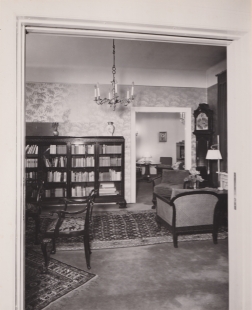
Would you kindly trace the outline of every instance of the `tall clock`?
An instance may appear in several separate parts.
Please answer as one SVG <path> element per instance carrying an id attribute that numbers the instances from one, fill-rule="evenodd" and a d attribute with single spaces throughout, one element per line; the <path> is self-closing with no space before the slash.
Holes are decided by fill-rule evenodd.
<path id="1" fill-rule="evenodd" d="M 213 111 L 210 109 L 208 104 L 204 103 L 200 103 L 197 109 L 193 112 L 194 118 L 194 133 L 196 137 L 196 165 L 200 167 L 205 166 L 207 169 L 207 163 L 208 165 L 206 158 L 207 151 L 210 147 L 212 145 L 213 123 Z"/>

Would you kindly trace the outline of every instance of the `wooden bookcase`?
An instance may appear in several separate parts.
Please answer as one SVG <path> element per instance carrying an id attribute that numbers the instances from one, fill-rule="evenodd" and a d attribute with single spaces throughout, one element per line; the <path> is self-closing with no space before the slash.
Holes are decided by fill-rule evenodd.
<path id="1" fill-rule="evenodd" d="M 86 197 L 92 189 L 96 190 L 98 194 L 95 202 L 116 202 L 122 207 L 126 207 L 126 201 L 124 197 L 124 169 L 124 156 L 125 142 L 123 137 L 72 137 L 62 136 L 58 137 L 52 136 L 28 136 L 26 139 L 26 157 L 25 161 L 26 167 L 26 198 L 28 202 L 36 199 L 36 185 L 41 178 L 45 183 L 45 190 L 43 200 L 49 203 L 62 197 L 73 199 L 77 201 Z"/>

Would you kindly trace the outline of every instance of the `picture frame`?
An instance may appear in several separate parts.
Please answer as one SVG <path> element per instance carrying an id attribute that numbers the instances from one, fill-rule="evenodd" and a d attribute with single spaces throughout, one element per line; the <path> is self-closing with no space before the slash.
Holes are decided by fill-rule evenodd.
<path id="1" fill-rule="evenodd" d="M 159 132 L 159 142 L 167 142 L 167 132 Z"/>

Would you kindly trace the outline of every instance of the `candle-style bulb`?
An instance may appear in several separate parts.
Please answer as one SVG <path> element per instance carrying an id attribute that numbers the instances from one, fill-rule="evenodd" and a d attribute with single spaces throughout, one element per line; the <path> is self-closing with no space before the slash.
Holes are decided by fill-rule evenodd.
<path id="1" fill-rule="evenodd" d="M 98 97 L 100 97 L 100 93 L 99 84 L 97 81 L 97 93 Z"/>

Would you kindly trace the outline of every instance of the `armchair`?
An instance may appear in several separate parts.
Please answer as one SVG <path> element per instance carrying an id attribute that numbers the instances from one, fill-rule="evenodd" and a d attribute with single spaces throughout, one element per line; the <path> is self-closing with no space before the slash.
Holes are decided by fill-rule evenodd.
<path id="1" fill-rule="evenodd" d="M 67 237 L 83 236 L 84 248 L 85 255 L 87 267 L 89 269 L 91 269 L 90 264 L 90 256 L 91 252 L 90 248 L 89 227 L 90 222 L 92 214 L 92 208 L 94 203 L 95 197 L 95 192 L 96 191 L 92 190 L 87 199 L 80 201 L 73 201 L 65 198 L 66 205 L 71 204 L 71 206 L 86 205 L 81 210 L 77 211 L 68 211 L 64 210 L 54 211 L 50 215 L 56 214 L 57 218 L 52 221 L 47 228 L 45 232 L 44 237 L 41 243 L 41 248 L 44 258 L 45 263 L 43 273 L 46 273 L 48 268 L 50 258 L 50 254 L 56 254 L 56 238 L 60 236 Z M 52 249 L 48 247 L 49 244 L 52 245 Z M 79 215 L 82 217 L 75 217 Z"/>
<path id="2" fill-rule="evenodd" d="M 154 209 L 156 206 L 156 194 L 166 197 L 168 199 L 170 199 L 173 187 L 174 188 L 179 189 L 183 189 L 184 185 L 184 179 L 189 176 L 189 171 L 187 170 L 168 170 L 164 169 L 162 173 L 162 176 L 158 176 L 157 178 L 153 179 L 153 201 L 152 199 Z"/>
<path id="3" fill-rule="evenodd" d="M 157 214 L 156 219 L 159 227 L 163 224 L 168 227 L 173 236 L 173 244 L 176 249 L 178 246 L 178 234 L 195 233 L 212 233 L 214 244 L 217 244 L 218 227 L 219 227 L 220 210 L 218 194 L 214 191 L 201 189 L 202 190 L 185 190 L 173 189 L 171 199 L 169 202 L 164 196 L 156 195 L 157 201 L 157 206 L 156 210 Z"/>
<path id="4" fill-rule="evenodd" d="M 160 175 L 162 174 L 162 170 L 164 169 L 168 169 L 172 170 L 172 157 L 160 157 L 160 164 L 156 165 L 157 174 Z"/>

